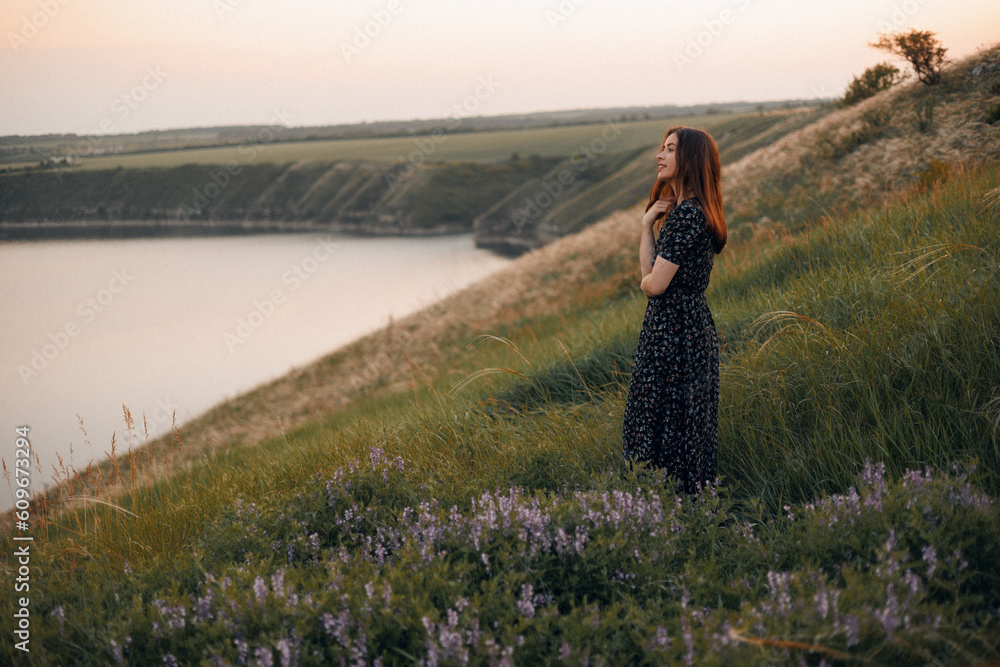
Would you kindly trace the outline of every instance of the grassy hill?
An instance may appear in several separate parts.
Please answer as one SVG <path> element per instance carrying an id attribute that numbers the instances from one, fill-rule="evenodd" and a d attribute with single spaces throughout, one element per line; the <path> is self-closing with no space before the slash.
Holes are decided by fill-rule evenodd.
<path id="1" fill-rule="evenodd" d="M 577 232 L 616 211 L 629 207 L 638 201 L 645 201 L 651 184 L 649 179 L 657 147 L 667 126 L 661 125 L 659 133 L 647 146 L 629 150 L 612 150 L 600 153 L 584 150 L 557 164 L 544 175 L 529 180 L 476 217 L 474 223 L 477 246 L 501 251 L 512 249 L 520 251 L 542 246 L 557 238 Z M 729 118 L 707 116 L 690 122 L 679 120 L 670 124 L 692 124 L 712 133 L 717 142 L 723 163 L 728 164 L 792 131 L 810 124 L 831 111 L 828 107 L 788 110 Z M 612 131 L 608 143 L 613 145 L 617 138 Z"/>
<path id="2" fill-rule="evenodd" d="M 769 146 L 724 167 L 727 217 L 744 235 L 795 230 L 817 218 L 862 205 L 880 202 L 918 183 L 926 184 L 940 177 L 950 164 L 996 160 L 1000 155 L 1000 71 L 976 69 L 979 65 L 1000 62 L 1000 46 L 994 45 L 976 55 L 949 65 L 940 84 L 930 88 L 916 81 L 892 88 L 856 105 L 830 113 L 821 120 L 780 138 Z"/>
<path id="3" fill-rule="evenodd" d="M 739 235 L 718 259 L 707 296 L 723 341 L 719 483 L 695 498 L 676 498 L 655 470 L 628 471 L 621 458 L 621 418 L 632 356 L 646 299 L 635 290 L 639 208 L 628 209 L 523 256 L 493 277 L 180 427 L 171 438 L 79 474 L 100 495 L 88 500 L 71 481 L 32 510 L 32 567 L 44 574 L 31 582 L 32 657 L 44 663 L 207 664 L 626 664 L 991 664 L 1000 659 L 1000 297 L 1000 165 L 989 156 L 960 161 L 876 204 L 852 210 L 849 187 L 842 205 L 797 233 Z M 764 130 L 744 141 L 744 170 L 796 145 Z M 802 155 L 814 150 L 822 119 L 798 132 Z M 13 592 L 0 600 L 0 612 L 10 619 L 17 606 Z M 4 581 L 14 581 L 16 558 L 4 553 Z M 0 653 L 13 662 L 13 642 L 5 637 Z"/>
<path id="4" fill-rule="evenodd" d="M 105 482 L 121 491 L 37 525 L 32 564 L 46 574 L 31 598 L 36 656 L 51 662 L 121 661 L 238 664 L 266 658 L 310 665 L 339 660 L 408 664 L 418 659 L 473 664 L 603 661 L 607 664 L 795 662 L 906 664 L 938 655 L 962 664 L 998 658 L 998 622 L 990 604 L 1000 585 L 1000 440 L 1000 344 L 998 169 L 994 166 L 956 172 L 945 182 L 898 203 L 833 220 L 792 240 L 744 244 L 721 255 L 708 297 L 724 340 L 720 433 L 721 486 L 694 499 L 676 501 L 655 474 L 628 473 L 619 457 L 621 416 L 631 354 L 644 305 L 624 248 L 635 241 L 637 211 L 622 214 L 521 258 L 511 270 L 287 379 L 288 392 L 307 395 L 312 373 L 338 379 L 351 394 L 349 405 L 252 448 L 230 447 L 185 466 L 175 440 L 169 474 L 155 482 L 151 468 L 113 468 Z M 237 420 L 282 400 L 273 387 L 229 405 Z M 361 361 L 361 379 L 350 383 L 349 368 Z M 183 434 L 209 427 L 195 422 Z"/>

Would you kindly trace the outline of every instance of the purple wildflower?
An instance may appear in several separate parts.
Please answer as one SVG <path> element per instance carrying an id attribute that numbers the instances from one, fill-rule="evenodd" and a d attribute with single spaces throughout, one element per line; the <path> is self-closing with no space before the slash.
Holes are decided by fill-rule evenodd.
<path id="1" fill-rule="evenodd" d="M 273 667 L 273 655 L 271 650 L 264 647 L 259 647 L 254 651 L 254 656 L 258 667 Z"/>
<path id="2" fill-rule="evenodd" d="M 860 621 L 856 616 L 848 615 L 845 618 L 844 624 L 846 632 L 846 643 L 848 648 L 851 648 L 857 645 L 860 641 Z"/>
<path id="3" fill-rule="evenodd" d="M 346 648 L 350 648 L 350 638 L 349 634 L 350 630 L 350 617 L 346 611 L 341 611 L 336 618 L 327 612 L 322 615 L 321 621 L 327 634 L 336 640 L 341 647 Z"/>
<path id="4" fill-rule="evenodd" d="M 866 493 L 864 493 L 864 502 L 865 506 L 873 507 L 880 511 L 882 508 L 882 498 L 886 492 L 885 467 L 883 462 L 872 464 L 871 460 L 866 458 L 865 468 L 863 470 L 860 477 L 860 481 Z"/>
<path id="5" fill-rule="evenodd" d="M 214 597 L 214 592 L 209 588 L 205 596 L 197 598 L 195 610 L 194 614 L 195 622 L 202 623 L 212 619 L 212 613 L 211 608 Z"/>
<path id="6" fill-rule="evenodd" d="M 158 598 L 152 603 L 162 618 L 166 621 L 168 630 L 179 630 L 185 628 L 185 615 L 186 611 L 184 606 L 171 607 L 163 600 Z M 155 633 L 159 631 L 159 624 L 154 621 L 153 625 Z"/>
<path id="7" fill-rule="evenodd" d="M 238 664 L 242 665 L 246 665 L 248 661 L 248 652 L 249 648 L 247 642 L 241 638 L 235 638 L 233 642 L 237 649 L 238 654 L 237 659 Z"/>
<path id="8" fill-rule="evenodd" d="M 886 593 L 886 603 L 884 608 L 875 614 L 882 624 L 887 634 L 891 635 L 900 623 L 898 602 L 893 589 L 893 583 L 888 583 Z"/>
<path id="9" fill-rule="evenodd" d="M 737 527 L 736 528 L 737 533 L 749 541 L 759 544 L 759 539 L 753 534 L 753 524 L 749 522 L 745 522 Z"/>
<path id="10" fill-rule="evenodd" d="M 886 578 L 895 574 L 899 566 L 899 561 L 894 550 L 897 542 L 894 529 L 890 529 L 888 537 L 884 546 L 884 553 L 879 553 L 879 564 L 876 569 L 876 572 L 879 577 Z"/>
<path id="11" fill-rule="evenodd" d="M 826 618 L 829 611 L 829 603 L 826 591 L 824 585 L 814 596 L 814 600 L 816 604 L 816 608 L 817 612 L 822 619 Z"/>
<path id="12" fill-rule="evenodd" d="M 772 598 L 777 602 L 779 612 L 785 617 L 791 609 L 791 598 L 788 590 L 791 579 L 790 573 L 777 573 L 770 570 L 767 575 L 768 583 Z"/>
<path id="13" fill-rule="evenodd" d="M 532 588 L 531 584 L 523 584 L 521 592 L 521 597 L 516 604 L 518 611 L 524 616 L 528 618 L 533 618 L 535 614 L 535 608 L 532 599 L 533 588 Z"/>
<path id="14" fill-rule="evenodd" d="M 62 605 L 58 605 L 50 614 L 57 619 L 58 623 L 60 637 L 62 637 L 64 633 L 64 622 L 65 618 L 64 611 Z"/>
<path id="15" fill-rule="evenodd" d="M 298 652 L 293 642 L 283 638 L 277 642 L 276 646 L 280 656 L 281 663 L 281 667 L 296 667 L 298 663 Z"/>
<path id="16" fill-rule="evenodd" d="M 927 563 L 927 576 L 929 580 L 932 576 L 936 568 L 936 551 L 933 545 L 928 545 L 922 548 L 922 558 L 925 563 Z"/>
<path id="17" fill-rule="evenodd" d="M 582 556 L 584 548 L 589 538 L 588 530 L 586 526 L 582 525 L 577 525 L 575 532 L 574 549 L 578 556 Z"/>
<path id="18" fill-rule="evenodd" d="M 787 515 L 787 517 L 790 523 L 793 523 L 795 519 L 794 513 L 789 505 L 783 505 L 783 509 Z"/>
<path id="19" fill-rule="evenodd" d="M 253 591 L 256 599 L 259 604 L 263 604 L 266 599 L 268 590 L 265 582 L 262 577 L 258 576 L 254 580 Z"/>
<path id="20" fill-rule="evenodd" d="M 116 664 L 123 664 L 124 660 L 122 648 L 114 639 L 111 639 L 107 649 L 110 656 L 115 660 Z"/>
<path id="21" fill-rule="evenodd" d="M 279 598 L 285 597 L 285 571 L 279 568 L 278 571 L 271 575 L 271 590 L 274 591 L 274 597 Z"/>
<path id="22" fill-rule="evenodd" d="M 681 604 L 682 608 L 681 616 L 682 634 L 686 649 L 684 658 L 685 664 L 691 666 L 694 662 L 694 647 L 693 636 L 687 610 L 690 599 L 686 589 L 683 589 Z"/>
<path id="23" fill-rule="evenodd" d="M 977 493 L 970 484 L 966 483 L 956 492 L 953 487 L 949 494 L 949 499 L 954 503 L 969 509 L 975 509 L 981 511 L 985 511 L 989 506 L 991 502 L 987 494 Z"/>

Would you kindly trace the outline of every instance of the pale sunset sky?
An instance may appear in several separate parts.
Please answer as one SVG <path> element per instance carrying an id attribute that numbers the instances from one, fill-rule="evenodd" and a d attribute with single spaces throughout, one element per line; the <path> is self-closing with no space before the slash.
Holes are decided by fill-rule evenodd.
<path id="1" fill-rule="evenodd" d="M 183 127 L 272 123 L 295 126 L 381 120 L 444 117 L 470 96 L 478 95 L 471 116 L 579 108 L 816 98 L 840 95 L 853 75 L 892 56 L 866 46 L 882 32 L 912 28 L 934 31 L 956 60 L 1000 39 L 999 0 L 724 0 L 710 1 L 616 0 L 10 0 L 3 0 L 0 32 L 0 135 L 49 133 L 108 134 Z"/>

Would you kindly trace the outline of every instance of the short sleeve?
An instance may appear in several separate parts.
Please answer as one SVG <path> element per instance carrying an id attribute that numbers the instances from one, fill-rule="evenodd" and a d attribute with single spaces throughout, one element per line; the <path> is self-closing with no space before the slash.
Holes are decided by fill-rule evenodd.
<path id="1" fill-rule="evenodd" d="M 703 243 L 707 222 L 699 204 L 690 199 L 682 202 L 671 212 L 664 224 L 656 244 L 657 255 L 679 266 L 690 260 Z"/>

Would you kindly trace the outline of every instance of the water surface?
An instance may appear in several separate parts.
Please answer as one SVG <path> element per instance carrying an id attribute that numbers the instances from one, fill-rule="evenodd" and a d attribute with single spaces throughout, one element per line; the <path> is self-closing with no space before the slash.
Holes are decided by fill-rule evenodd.
<path id="1" fill-rule="evenodd" d="M 471 235 L 427 238 L 358 238 L 323 235 L 268 235 L 235 237 L 64 241 L 0 244 L 0 311 L 3 323 L 0 341 L 0 452 L 9 469 L 14 456 L 15 426 L 29 425 L 31 443 L 40 460 L 44 481 L 33 471 L 33 488 L 50 479 L 58 455 L 80 469 L 109 451 L 113 432 L 120 444 L 126 438 L 122 406 L 126 404 L 139 424 L 144 413 L 152 436 L 168 431 L 174 411 L 179 425 L 220 402 L 315 359 L 360 336 L 492 273 L 510 261 L 474 247 Z M 12 506 L 11 494 L 0 490 L 0 509 Z M 78 417 L 82 420 L 91 444 L 86 445 Z"/>

